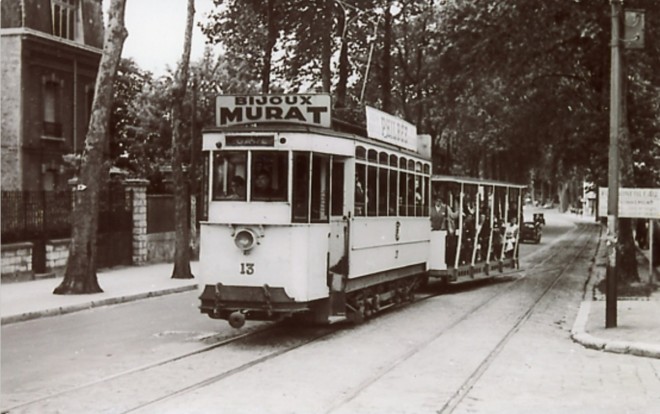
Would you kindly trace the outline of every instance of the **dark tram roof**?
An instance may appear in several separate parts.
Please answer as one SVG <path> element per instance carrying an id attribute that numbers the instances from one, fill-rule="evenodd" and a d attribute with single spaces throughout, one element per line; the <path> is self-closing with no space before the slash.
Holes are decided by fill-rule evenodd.
<path id="1" fill-rule="evenodd" d="M 493 180 L 475 178 L 471 177 L 463 177 L 444 175 L 432 175 L 432 181 L 460 183 L 478 185 L 489 185 L 505 187 L 522 188 L 528 187 L 525 185 Z"/>

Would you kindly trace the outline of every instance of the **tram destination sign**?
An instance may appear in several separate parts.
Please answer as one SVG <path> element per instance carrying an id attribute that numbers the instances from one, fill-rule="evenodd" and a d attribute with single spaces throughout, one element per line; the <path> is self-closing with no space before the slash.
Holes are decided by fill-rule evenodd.
<path id="1" fill-rule="evenodd" d="M 417 151 L 417 133 L 416 126 L 404 120 L 374 108 L 366 106 L 367 133 L 369 137 L 395 145 L 413 151 Z"/>
<path id="2" fill-rule="evenodd" d="M 216 98 L 216 126 L 225 127 L 236 125 L 258 123 L 270 123 L 274 122 L 310 125 L 329 128 L 331 124 L 331 98 L 329 94 L 298 94 L 294 95 L 221 95 Z"/>
<path id="3" fill-rule="evenodd" d="M 660 188 L 619 188 L 618 217 L 628 218 L 660 219 Z M 602 187 L 599 190 L 598 213 L 599 217 L 607 217 L 608 213 L 608 188 Z"/>
<path id="4" fill-rule="evenodd" d="M 273 147 L 275 137 L 272 135 L 264 136 L 266 135 L 226 135 L 225 142 L 227 146 L 258 146 Z"/>

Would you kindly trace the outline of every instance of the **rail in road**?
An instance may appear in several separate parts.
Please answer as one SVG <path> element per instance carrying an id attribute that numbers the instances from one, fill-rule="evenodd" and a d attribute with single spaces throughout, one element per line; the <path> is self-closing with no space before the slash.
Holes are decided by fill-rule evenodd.
<path id="1" fill-rule="evenodd" d="M 201 349 L 137 368 L 70 389 L 20 404 L 3 411 L 7 413 L 32 412 L 130 412 L 145 411 L 165 405 L 167 401 L 224 381 L 301 348 L 329 337 L 342 330 L 342 326 L 316 327 L 298 327 L 286 324 L 272 324 L 256 330 L 214 343 Z M 491 282 L 511 284 L 509 288 L 497 290 L 458 314 L 453 319 L 388 363 L 381 366 L 324 409 L 326 413 L 340 412 L 376 382 L 423 350 L 432 342 L 467 323 L 497 299 L 527 280 L 526 275 L 533 273 L 542 283 L 541 287 L 534 290 L 534 298 L 492 348 L 486 354 L 477 366 L 452 393 L 438 412 L 451 413 L 469 392 L 500 351 L 531 315 L 540 301 L 548 294 L 574 262 L 580 258 L 592 238 L 593 226 L 580 226 L 556 244 L 554 249 L 546 249 L 534 255 L 536 261 L 520 274 L 494 277 Z M 425 300 L 448 293 L 446 289 L 435 289 L 431 286 L 418 295 L 409 307 L 421 306 Z M 449 286 L 449 292 L 475 288 L 469 285 Z"/>

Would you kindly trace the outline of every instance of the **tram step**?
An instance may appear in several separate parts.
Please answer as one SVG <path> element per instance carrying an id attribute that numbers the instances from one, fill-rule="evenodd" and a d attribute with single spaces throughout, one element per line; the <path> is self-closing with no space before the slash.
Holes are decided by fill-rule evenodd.
<path id="1" fill-rule="evenodd" d="M 348 320 L 346 316 L 344 315 L 334 315 L 328 317 L 328 322 L 329 324 L 333 324 L 343 322 Z"/>

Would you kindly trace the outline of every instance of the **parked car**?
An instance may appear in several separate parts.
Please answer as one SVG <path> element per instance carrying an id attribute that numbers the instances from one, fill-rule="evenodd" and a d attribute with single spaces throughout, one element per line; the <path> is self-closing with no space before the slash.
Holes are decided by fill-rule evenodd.
<path id="1" fill-rule="evenodd" d="M 524 222 L 521 228 L 520 240 L 523 242 L 530 241 L 538 244 L 540 242 L 542 234 L 542 229 L 541 225 L 537 222 L 527 221 L 529 222 Z"/>

